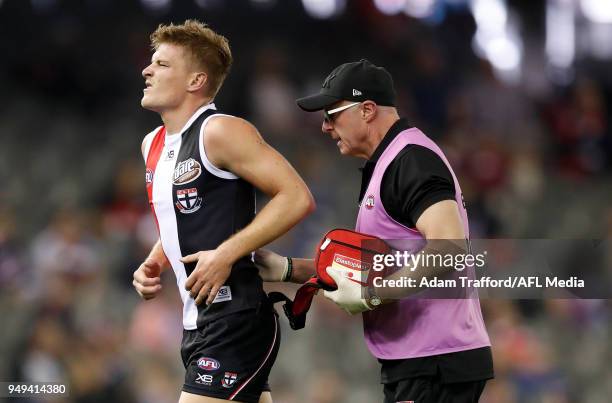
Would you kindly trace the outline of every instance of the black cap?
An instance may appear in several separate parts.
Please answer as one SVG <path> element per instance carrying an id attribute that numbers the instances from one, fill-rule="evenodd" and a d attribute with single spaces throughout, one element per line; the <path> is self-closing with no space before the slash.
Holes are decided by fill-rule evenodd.
<path id="1" fill-rule="evenodd" d="M 337 102 L 343 100 L 358 102 L 370 100 L 381 106 L 395 106 L 395 92 L 392 77 L 385 68 L 376 66 L 366 59 L 359 60 L 361 61 L 342 64 L 334 69 L 325 80 L 318 94 L 301 98 L 296 101 L 300 108 L 309 112 L 325 109 Z"/>

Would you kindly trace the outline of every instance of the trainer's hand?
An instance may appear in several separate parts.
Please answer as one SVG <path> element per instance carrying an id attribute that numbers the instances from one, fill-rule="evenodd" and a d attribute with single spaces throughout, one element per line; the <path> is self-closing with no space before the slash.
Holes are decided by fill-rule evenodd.
<path id="1" fill-rule="evenodd" d="M 160 275 L 161 271 L 161 267 L 160 264 L 152 260 L 145 260 L 133 274 L 133 286 L 141 297 L 146 300 L 152 299 L 160 292 L 162 288 Z"/>
<path id="2" fill-rule="evenodd" d="M 263 280 L 269 282 L 277 282 L 288 281 L 287 277 L 288 267 L 288 262 L 286 257 L 277 254 L 271 251 L 263 249 L 255 250 L 254 259 L 255 264 L 259 270 L 259 273 Z"/>
<path id="3" fill-rule="evenodd" d="M 196 267 L 186 280 L 185 288 L 195 300 L 196 305 L 200 305 L 205 299 L 207 305 L 211 305 L 219 290 L 225 283 L 230 275 L 233 262 L 229 262 L 216 250 L 209 250 L 207 251 L 202 251 L 180 258 L 181 262 L 186 263 L 197 262 Z"/>
<path id="4" fill-rule="evenodd" d="M 326 269 L 327 273 L 333 278 L 338 287 L 336 291 L 324 291 L 324 296 L 332 301 L 351 315 L 371 310 L 371 309 L 364 298 L 362 298 L 362 286 L 343 275 L 341 271 L 328 265 Z"/>

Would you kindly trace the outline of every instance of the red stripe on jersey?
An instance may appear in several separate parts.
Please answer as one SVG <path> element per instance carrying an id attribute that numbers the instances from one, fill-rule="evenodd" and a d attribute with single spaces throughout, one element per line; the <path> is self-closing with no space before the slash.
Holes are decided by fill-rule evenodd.
<path id="1" fill-rule="evenodd" d="M 165 132 L 165 128 L 163 125 L 162 128 L 157 132 L 152 141 L 146 161 L 146 186 L 148 197 L 150 207 L 154 216 L 159 233 L 159 225 L 153 204 L 153 185 L 155 170 L 164 146 Z"/>

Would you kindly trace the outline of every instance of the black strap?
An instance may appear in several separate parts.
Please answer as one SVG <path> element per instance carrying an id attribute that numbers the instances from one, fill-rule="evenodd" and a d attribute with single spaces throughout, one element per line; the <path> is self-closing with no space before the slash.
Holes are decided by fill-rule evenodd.
<path id="1" fill-rule="evenodd" d="M 270 292 L 268 295 L 270 301 L 273 304 L 284 301 L 283 308 L 285 314 L 288 319 L 290 326 L 293 330 L 297 330 L 301 329 L 305 327 L 305 323 L 307 311 L 297 316 L 293 314 L 293 301 L 286 296 L 280 292 Z"/>

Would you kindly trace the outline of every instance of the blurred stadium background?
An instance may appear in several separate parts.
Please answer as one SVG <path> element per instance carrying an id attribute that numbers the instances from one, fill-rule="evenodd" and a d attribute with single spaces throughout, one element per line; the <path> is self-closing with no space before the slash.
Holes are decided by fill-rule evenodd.
<path id="1" fill-rule="evenodd" d="M 610 104 L 612 81 L 612 0 L 142 0 L 0 0 L 0 319 L 0 381 L 56 381 L 70 384 L 71 397 L 56 401 L 165 403 L 176 402 L 183 372 L 179 357 L 180 305 L 172 274 L 167 275 L 163 296 L 143 304 L 131 287 L 131 276 L 157 236 L 146 201 L 139 145 L 144 135 L 158 125 L 158 116 L 139 107 L 143 82 L 140 74 L 150 57 L 148 34 L 160 23 L 198 17 L 229 38 L 235 58 L 235 65 L 216 103 L 222 110 L 252 120 L 269 142 L 279 149 L 304 177 L 318 202 L 317 212 L 271 248 L 287 255 L 310 256 L 319 237 L 331 227 L 352 227 L 357 207 L 361 160 L 340 159 L 334 144 L 319 132 L 321 117 L 299 112 L 293 100 L 317 88 L 334 65 L 364 57 L 387 67 L 395 79 L 402 114 L 440 143 L 457 172 L 464 190 L 474 237 L 527 238 L 599 238 L 612 236 L 612 142 Z M 612 308 L 608 300 L 481 301 L 493 346 L 497 377 L 487 388 L 482 402 L 610 402 L 612 394 Z M 364 348 L 359 317 L 348 317 L 318 296 L 307 329 L 294 333 L 284 324 L 283 344 L 270 380 L 277 403 L 373 403 L 381 400 L 377 363 Z"/>

